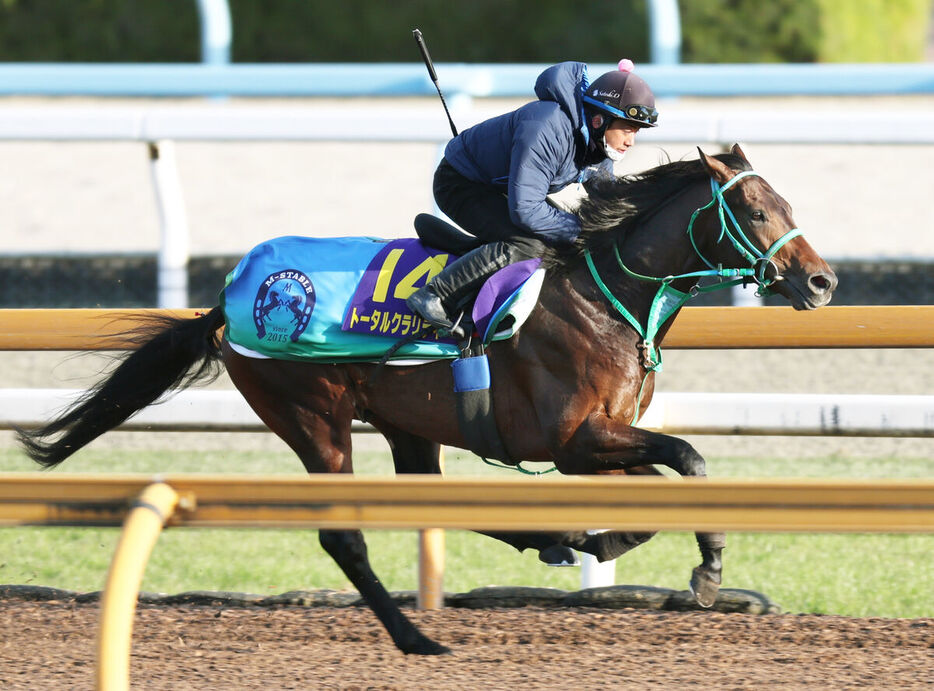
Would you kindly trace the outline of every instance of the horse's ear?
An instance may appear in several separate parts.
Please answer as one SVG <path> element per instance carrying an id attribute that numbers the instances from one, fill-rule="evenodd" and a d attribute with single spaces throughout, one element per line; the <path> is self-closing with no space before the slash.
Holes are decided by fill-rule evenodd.
<path id="1" fill-rule="evenodd" d="M 709 175 L 719 183 L 724 184 L 737 174 L 728 166 L 719 160 L 706 154 L 698 147 L 699 154 L 701 163 Z"/>
<path id="2" fill-rule="evenodd" d="M 741 148 L 738 143 L 734 143 L 731 148 L 731 153 L 737 156 L 743 160 L 746 164 L 751 166 L 748 159 Z"/>

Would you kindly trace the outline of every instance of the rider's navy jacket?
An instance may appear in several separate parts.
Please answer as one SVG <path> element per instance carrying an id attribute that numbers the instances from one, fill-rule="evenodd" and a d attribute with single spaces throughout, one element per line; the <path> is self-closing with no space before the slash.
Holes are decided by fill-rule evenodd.
<path id="1" fill-rule="evenodd" d="M 514 224 L 551 244 L 571 243 L 581 230 L 578 216 L 556 209 L 547 203 L 546 196 L 579 179 L 589 140 L 581 97 L 588 84 L 586 64 L 578 62 L 564 62 L 546 69 L 536 80 L 535 92 L 539 99 L 509 113 L 489 119 L 462 132 L 447 145 L 444 158 L 461 174 L 472 181 L 500 186 L 507 192 L 511 219 Z"/>

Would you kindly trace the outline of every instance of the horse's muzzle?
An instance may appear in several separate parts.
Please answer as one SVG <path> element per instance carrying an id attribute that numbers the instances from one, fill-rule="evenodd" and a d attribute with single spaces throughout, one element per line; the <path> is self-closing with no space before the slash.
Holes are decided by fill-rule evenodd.
<path id="1" fill-rule="evenodd" d="M 812 310 L 828 304 L 838 283 L 838 279 L 834 272 L 828 269 L 819 271 L 794 275 L 784 274 L 781 279 L 774 284 L 773 290 L 784 295 L 796 310 Z"/>

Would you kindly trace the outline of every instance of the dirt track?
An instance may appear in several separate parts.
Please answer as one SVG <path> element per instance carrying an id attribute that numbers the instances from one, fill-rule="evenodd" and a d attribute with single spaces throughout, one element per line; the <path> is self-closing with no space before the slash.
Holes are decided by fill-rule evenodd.
<path id="1" fill-rule="evenodd" d="M 461 609 L 410 613 L 423 631 L 453 648 L 451 656 L 422 658 L 404 656 L 394 648 L 370 611 L 360 608 L 227 609 L 208 607 L 142 607 L 137 612 L 130 672 L 136 689 L 531 689 L 752 688 L 880 688 L 922 689 L 934 685 L 934 620 L 849 619 L 844 617 L 699 613 L 648 613 L 631 610 Z M 0 601 L 0 687 L 12 689 L 83 689 L 93 687 L 97 605 Z"/>

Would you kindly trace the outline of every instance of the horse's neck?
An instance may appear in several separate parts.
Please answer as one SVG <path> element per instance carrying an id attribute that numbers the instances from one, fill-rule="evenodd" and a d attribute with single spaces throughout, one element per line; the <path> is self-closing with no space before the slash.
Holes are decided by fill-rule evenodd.
<path id="1" fill-rule="evenodd" d="M 705 181 L 690 187 L 642 223 L 638 224 L 620 244 L 620 254 L 627 267 L 640 274 L 657 277 L 676 276 L 705 268 L 702 260 L 695 249 L 687 231 L 694 211 L 709 202 L 711 197 L 709 183 Z M 695 221 L 695 237 L 700 238 L 702 228 L 709 220 L 709 216 L 702 216 Z M 640 283 L 643 288 L 646 283 L 623 275 L 621 279 L 622 284 Z M 689 280 L 681 283 L 690 287 Z"/>
<path id="2" fill-rule="evenodd" d="M 633 332 L 632 322 L 621 314 L 598 284 L 584 259 L 576 259 L 563 271 L 555 272 L 544 282 L 538 308 L 523 330 L 529 339 L 517 339 L 507 342 L 523 358 L 558 372 L 567 372 L 569 354 L 573 353 L 573 371 L 582 383 L 585 379 L 594 386 L 605 387 L 609 381 L 615 382 L 611 387 L 618 395 L 627 384 L 638 387 L 645 372 L 645 356 L 639 348 L 648 329 L 648 320 L 652 304 L 659 289 L 659 284 L 630 277 L 620 267 L 611 243 L 590 253 L 601 281 L 612 295 L 641 327 Z M 665 277 L 695 270 L 702 264 L 693 249 L 686 232 L 693 211 L 709 201 L 709 189 L 699 186 L 686 191 L 631 231 L 629 237 L 620 240 L 620 256 L 630 269 L 646 275 Z M 671 323 L 670 319 L 655 333 L 654 344 L 660 345 Z M 687 291 L 691 283 L 676 281 L 673 287 Z M 609 376 L 608 372 L 627 373 L 623 378 Z"/>
<path id="3" fill-rule="evenodd" d="M 594 263 L 600 276 L 612 293 L 639 322 L 644 324 L 660 286 L 658 282 L 638 279 L 627 274 L 620 266 L 620 260 L 630 270 L 641 275 L 658 278 L 681 275 L 705 268 L 686 232 L 694 210 L 707 203 L 710 198 L 709 185 L 705 182 L 692 186 L 631 230 L 617 245 L 619 257 L 612 246 L 593 256 Z M 595 284 L 588 269 L 585 265 L 579 273 L 579 285 Z M 685 291 L 693 285 L 694 279 L 688 278 L 672 281 L 672 287 Z M 696 222 L 697 228 L 708 219 Z"/>
<path id="4" fill-rule="evenodd" d="M 584 344 L 599 341 L 598 348 L 617 347 L 631 351 L 630 339 L 619 339 L 621 315 L 598 285 L 585 260 L 581 257 L 565 270 L 547 278 L 540 297 L 541 312 L 526 325 L 525 331 L 549 343 L 555 331 L 565 334 L 570 331 L 577 348 L 587 348 Z M 667 277 L 704 268 L 686 232 L 693 212 L 710 200 L 709 181 L 703 181 L 691 186 L 632 229 L 618 243 L 620 259 L 631 270 L 648 276 Z M 651 307 L 659 288 L 659 283 L 634 278 L 624 273 L 611 243 L 592 250 L 591 257 L 601 281 L 615 298 L 640 325 L 646 326 Z M 692 278 L 672 282 L 674 288 L 686 291 L 692 284 Z M 655 343 L 660 343 L 671 320 L 659 332 Z"/>

